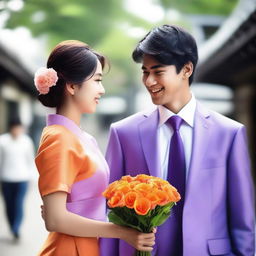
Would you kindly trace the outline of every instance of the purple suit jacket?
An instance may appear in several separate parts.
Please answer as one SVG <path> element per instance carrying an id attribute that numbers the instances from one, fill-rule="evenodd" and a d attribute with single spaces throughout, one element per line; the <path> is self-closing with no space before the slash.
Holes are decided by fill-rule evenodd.
<path id="1" fill-rule="evenodd" d="M 253 256 L 255 251 L 255 238 L 254 229 L 255 225 L 254 204 L 254 194 L 249 162 L 245 129 L 243 125 L 217 113 L 206 109 L 197 102 L 194 124 L 192 153 L 186 188 L 186 193 L 183 216 L 183 256 L 234 255 Z M 135 175 L 142 173 L 160 177 L 160 165 L 158 155 L 157 131 L 159 118 L 158 110 L 148 113 L 138 113 L 111 125 L 110 136 L 106 156 L 110 169 L 110 183 L 124 175 Z M 121 240 L 113 239 L 101 239 L 101 256 L 132 256 L 134 252 L 133 248 Z M 168 221 L 158 229 L 156 236 L 156 243 L 153 255 L 168 256 L 168 247 L 175 243 L 168 238 Z"/>

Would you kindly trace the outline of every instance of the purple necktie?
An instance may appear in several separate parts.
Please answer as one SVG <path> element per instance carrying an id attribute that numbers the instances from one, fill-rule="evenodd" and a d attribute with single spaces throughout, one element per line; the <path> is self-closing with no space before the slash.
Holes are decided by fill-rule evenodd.
<path id="1" fill-rule="evenodd" d="M 171 223 L 172 223 L 171 232 L 171 237 L 172 241 L 175 241 L 175 248 L 172 248 L 172 255 L 178 256 L 182 256 L 183 239 L 182 238 L 182 216 L 184 203 L 186 180 L 186 166 L 184 148 L 183 144 L 179 130 L 182 123 L 183 119 L 176 115 L 172 116 L 167 122 L 173 129 L 173 134 L 171 138 L 169 155 L 168 172 L 167 180 L 177 189 L 181 196 L 181 200 L 177 204 L 177 205 L 172 208 Z"/>

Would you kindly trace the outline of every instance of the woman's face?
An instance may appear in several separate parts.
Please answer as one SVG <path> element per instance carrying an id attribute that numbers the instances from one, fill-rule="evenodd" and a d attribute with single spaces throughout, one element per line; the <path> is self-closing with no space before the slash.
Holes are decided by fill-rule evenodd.
<path id="1" fill-rule="evenodd" d="M 97 67 L 95 72 L 93 76 L 88 80 L 82 83 L 81 87 L 77 87 L 75 95 L 75 100 L 78 107 L 81 113 L 93 113 L 96 111 L 96 107 L 102 95 L 105 94 L 105 90 L 102 84 L 102 67 L 101 63 L 97 60 Z"/>

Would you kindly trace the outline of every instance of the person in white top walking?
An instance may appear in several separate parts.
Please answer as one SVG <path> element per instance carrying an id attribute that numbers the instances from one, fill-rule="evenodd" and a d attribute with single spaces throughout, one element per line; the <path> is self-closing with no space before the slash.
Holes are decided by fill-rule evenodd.
<path id="1" fill-rule="evenodd" d="M 9 225 L 12 233 L 15 239 L 19 239 L 19 232 L 23 217 L 23 204 L 27 189 L 29 180 L 31 176 L 34 163 L 34 148 L 33 143 L 30 137 L 24 133 L 24 128 L 22 124 L 19 119 L 13 119 L 9 125 L 9 132 L 4 134 L 0 135 L 0 176 L 1 188 L 4 201 L 5 205 L 6 213 Z"/>

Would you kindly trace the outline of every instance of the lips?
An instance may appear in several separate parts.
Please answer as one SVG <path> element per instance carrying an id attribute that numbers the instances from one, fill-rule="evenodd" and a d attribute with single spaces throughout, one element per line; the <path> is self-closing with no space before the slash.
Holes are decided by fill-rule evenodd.
<path id="1" fill-rule="evenodd" d="M 156 88 L 148 89 L 151 94 L 156 95 L 165 89 L 163 88 L 165 87 L 160 87 L 162 88 Z"/>
<path id="2" fill-rule="evenodd" d="M 98 104 L 101 97 L 96 97 L 95 100 L 97 104 Z"/>

